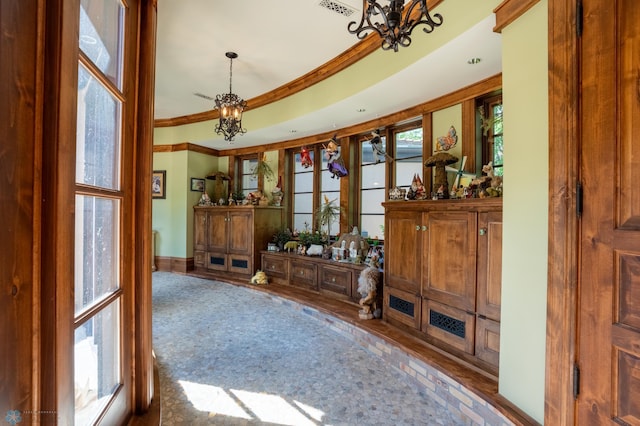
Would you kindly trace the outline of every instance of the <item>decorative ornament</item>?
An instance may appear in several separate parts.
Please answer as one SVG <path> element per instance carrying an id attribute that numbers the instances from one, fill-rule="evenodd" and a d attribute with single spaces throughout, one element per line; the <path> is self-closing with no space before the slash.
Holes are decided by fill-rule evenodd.
<path id="1" fill-rule="evenodd" d="M 325 149 L 325 155 L 328 160 L 328 169 L 332 176 L 330 177 L 339 179 L 348 175 L 348 171 L 340 154 L 340 148 L 337 142 L 336 135 L 334 135 L 327 145 L 322 147 Z"/>
<path id="2" fill-rule="evenodd" d="M 446 136 L 437 137 L 437 144 L 436 148 L 440 151 L 440 150 L 447 151 L 454 147 L 457 144 L 458 138 L 456 130 L 453 125 L 451 126 Z"/>
<path id="3" fill-rule="evenodd" d="M 313 166 L 313 161 L 311 157 L 310 153 L 307 147 L 302 147 L 301 150 L 300 154 L 300 158 L 301 166 L 304 168 L 308 168 L 312 166 Z"/>
<path id="4" fill-rule="evenodd" d="M 378 130 L 375 130 L 370 133 L 374 137 L 369 141 L 371 145 L 376 164 L 385 161 L 388 157 L 388 159 L 393 160 L 393 158 L 388 155 L 385 150 L 383 146 L 381 138 Z"/>

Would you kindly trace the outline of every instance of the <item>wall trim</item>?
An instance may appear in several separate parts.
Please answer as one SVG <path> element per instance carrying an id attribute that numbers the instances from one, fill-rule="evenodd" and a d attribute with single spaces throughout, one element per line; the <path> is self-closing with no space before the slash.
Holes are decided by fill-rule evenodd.
<path id="1" fill-rule="evenodd" d="M 190 271 L 194 270 L 194 261 L 193 257 L 189 258 L 183 258 L 163 256 L 155 256 L 156 271 L 172 272 L 176 273 L 185 274 Z"/>
<path id="2" fill-rule="evenodd" d="M 517 19 L 537 3 L 540 1 L 538 0 L 505 0 L 493 10 L 496 16 L 496 24 L 494 27 L 494 32 L 501 33 L 503 29 Z"/>
<path id="3" fill-rule="evenodd" d="M 165 145 L 153 145 L 153 153 L 160 152 L 165 152 L 190 151 L 215 156 L 219 156 L 219 152 L 218 150 L 191 143 L 187 142 L 177 143 L 179 144 Z"/>
<path id="4" fill-rule="evenodd" d="M 304 75 L 273 90 L 248 100 L 245 112 L 254 109 L 273 103 L 300 92 L 336 74 L 359 61 L 380 48 L 380 37 L 373 31 L 364 39 L 346 50 L 336 57 Z M 165 119 L 157 119 L 154 123 L 155 127 L 170 127 L 218 119 L 219 115 L 217 110 L 210 110 L 201 113 Z M 428 0 L 427 4 L 430 11 L 445 0 Z M 416 9 L 414 15 L 418 14 L 420 10 Z"/>

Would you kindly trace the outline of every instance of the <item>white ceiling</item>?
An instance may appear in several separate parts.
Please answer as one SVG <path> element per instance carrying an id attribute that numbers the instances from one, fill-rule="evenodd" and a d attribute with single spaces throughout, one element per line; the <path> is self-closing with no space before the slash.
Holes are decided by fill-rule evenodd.
<path id="1" fill-rule="evenodd" d="M 155 119 L 173 118 L 213 110 L 213 101 L 194 95 L 198 93 L 212 98 L 229 90 L 229 61 L 224 52 L 235 51 L 239 57 L 233 61 L 233 92 L 247 100 L 271 91 L 317 68 L 355 45 L 359 40 L 347 31 L 349 21 L 360 21 L 362 0 L 342 0 L 338 2 L 357 10 L 350 18 L 319 6 L 320 0 L 274 0 L 267 2 L 252 0 L 158 0 L 158 21 L 155 104 Z M 248 133 L 236 137 L 235 146 L 251 146 L 288 140 L 330 131 L 396 112 L 445 94 L 501 72 L 501 36 L 492 31 L 495 18 L 491 15 L 451 42 L 393 76 L 353 96 L 331 106 L 287 122 L 275 122 L 269 127 L 252 130 L 249 122 L 242 120 Z M 190 142 L 217 149 L 228 149 L 230 144 L 215 134 L 212 127 L 211 136 Z M 476 56 L 483 60 L 477 65 L 468 65 L 466 60 Z M 430 37 L 417 29 L 413 37 Z M 394 93 L 393 98 L 386 96 L 381 103 L 381 94 Z M 395 52 L 385 52 L 392 60 Z"/>

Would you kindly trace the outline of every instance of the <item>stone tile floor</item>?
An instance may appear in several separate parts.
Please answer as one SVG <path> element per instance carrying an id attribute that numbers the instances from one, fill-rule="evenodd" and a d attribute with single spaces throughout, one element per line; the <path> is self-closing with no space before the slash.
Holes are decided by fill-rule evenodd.
<path id="1" fill-rule="evenodd" d="M 424 394 L 419 388 L 403 380 L 403 374 L 357 344 L 332 330 L 321 322 L 273 300 L 267 295 L 230 284 L 166 272 L 154 272 L 153 277 L 153 340 L 160 376 L 163 425 L 459 425 L 466 424 Z"/>

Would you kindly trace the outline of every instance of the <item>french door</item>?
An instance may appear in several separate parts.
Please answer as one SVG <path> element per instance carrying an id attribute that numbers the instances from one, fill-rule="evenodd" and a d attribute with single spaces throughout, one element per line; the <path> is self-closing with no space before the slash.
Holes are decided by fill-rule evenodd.
<path id="1" fill-rule="evenodd" d="M 584 18 L 581 46 L 581 154 L 580 177 L 584 190 L 584 206 L 580 222 L 579 284 L 577 366 L 580 370 L 577 397 L 576 425 L 640 425 L 640 193 L 637 188 L 640 177 L 640 24 L 640 3 L 636 0 L 583 0 Z"/>

